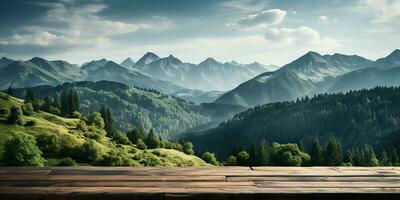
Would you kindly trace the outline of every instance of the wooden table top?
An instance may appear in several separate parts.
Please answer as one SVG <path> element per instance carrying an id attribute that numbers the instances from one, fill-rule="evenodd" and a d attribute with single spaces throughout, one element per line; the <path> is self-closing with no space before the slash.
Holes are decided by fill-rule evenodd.
<path id="1" fill-rule="evenodd" d="M 253 170 L 247 167 L 202 167 L 170 168 L 148 167 L 143 168 L 121 167 L 46 167 L 42 168 L 30 167 L 0 167 L 0 199 L 104 199 L 266 199 L 392 199 L 400 199 L 400 168 L 390 167 L 365 168 L 361 167 L 253 167 Z"/>

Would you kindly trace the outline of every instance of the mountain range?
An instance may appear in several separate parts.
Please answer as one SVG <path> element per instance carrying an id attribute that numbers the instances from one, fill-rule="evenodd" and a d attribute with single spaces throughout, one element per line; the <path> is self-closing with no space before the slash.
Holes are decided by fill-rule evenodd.
<path id="1" fill-rule="evenodd" d="M 270 65 L 269 67 L 256 62 L 248 64 L 241 64 L 234 61 L 230 62 L 221 63 L 212 58 L 208 58 L 200 63 L 199 64 L 185 63 L 172 55 L 164 58 L 161 58 L 154 53 L 148 52 L 135 63 L 129 57 L 120 64 L 128 68 L 137 70 L 142 73 L 158 79 L 170 82 L 185 88 L 207 91 L 226 91 L 232 89 L 244 81 L 248 80 L 261 73 L 273 70 L 277 68 L 277 66 Z"/>
<path id="2" fill-rule="evenodd" d="M 0 58 L 0 89 L 4 89 L 10 86 L 14 88 L 18 88 L 31 87 L 41 85 L 58 85 L 66 82 L 83 81 L 97 81 L 104 80 L 120 82 L 131 86 L 149 89 L 154 89 L 166 94 L 175 94 L 184 99 L 197 103 L 212 102 L 218 98 L 225 90 L 233 88 L 242 82 L 251 78 L 262 72 L 268 71 L 267 67 L 256 62 L 244 65 L 233 61 L 229 63 L 221 63 L 209 58 L 197 65 L 189 63 L 184 63 L 177 58 L 171 55 L 165 58 L 161 58 L 154 53 L 148 52 L 135 63 L 132 58 L 128 58 L 119 64 L 105 59 L 95 60 L 79 65 L 69 63 L 61 60 L 51 61 L 42 58 L 36 57 L 26 61 L 20 60 L 14 60 L 4 57 Z"/>
<path id="3" fill-rule="evenodd" d="M 267 103 L 294 100 L 299 97 L 310 96 L 320 93 L 329 92 L 345 92 L 351 90 L 366 88 L 370 88 L 381 85 L 392 86 L 400 85 L 399 73 L 400 69 L 400 50 L 395 50 L 389 56 L 374 61 L 355 55 L 345 55 L 341 54 L 325 55 L 321 55 L 315 52 L 309 52 L 301 57 L 275 71 L 263 73 L 250 80 L 243 83 L 234 89 L 224 94 L 214 102 L 218 103 L 247 106 L 250 107 Z"/>

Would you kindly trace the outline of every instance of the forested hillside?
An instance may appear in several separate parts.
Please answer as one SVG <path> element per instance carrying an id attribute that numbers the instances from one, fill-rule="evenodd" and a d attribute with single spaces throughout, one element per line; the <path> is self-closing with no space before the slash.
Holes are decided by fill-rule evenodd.
<path id="1" fill-rule="evenodd" d="M 129 132 L 125 135 L 112 127 L 112 118 L 107 113 L 108 109 L 103 108 L 101 113 L 97 112 L 86 115 L 81 115 L 78 108 L 74 106 L 76 93 L 71 90 L 65 93 L 68 97 L 65 104 L 49 103 L 48 98 L 46 100 L 35 98 L 30 91 L 24 101 L 0 92 L 0 165 L 22 166 L 66 165 L 70 166 L 79 165 L 133 166 L 200 166 L 207 165 L 204 161 L 194 155 L 193 146 L 189 143 L 178 143 L 158 138 L 152 130 L 148 133 L 137 130 Z M 48 110 L 59 115 L 47 113 L 43 110 Z"/>
<path id="2" fill-rule="evenodd" d="M 61 92 L 73 88 L 79 95 L 79 105 L 82 113 L 87 114 L 100 110 L 101 106 L 105 105 L 111 109 L 114 117 L 116 128 L 126 131 L 129 131 L 135 128 L 148 131 L 152 128 L 161 136 L 165 138 L 169 138 L 188 129 L 196 127 L 213 122 L 220 122 L 243 110 L 242 106 L 236 106 L 213 104 L 196 105 L 190 102 L 169 95 L 165 95 L 153 90 L 130 87 L 125 84 L 107 81 L 91 82 L 86 81 L 82 82 L 66 83 L 56 86 L 38 86 L 29 89 L 39 98 L 51 97 L 56 99 L 60 98 Z M 27 89 L 14 89 L 15 96 L 22 98 L 25 96 Z"/>
<path id="3" fill-rule="evenodd" d="M 218 156 L 223 157 L 229 155 L 234 147 L 244 147 L 248 149 L 253 144 L 257 144 L 263 139 L 270 142 L 289 143 L 301 143 L 309 149 L 313 140 L 317 137 L 323 144 L 334 135 L 341 144 L 344 150 L 363 146 L 367 144 L 371 145 L 379 152 L 385 148 L 389 152 L 392 146 L 399 148 L 400 112 L 400 88 L 377 87 L 373 89 L 334 94 L 320 94 L 311 98 L 305 97 L 293 102 L 286 102 L 267 104 L 249 109 L 237 115 L 225 123 L 221 123 L 218 127 L 202 132 L 188 134 L 185 139 L 191 141 L 200 151 L 211 151 L 216 152 Z"/>

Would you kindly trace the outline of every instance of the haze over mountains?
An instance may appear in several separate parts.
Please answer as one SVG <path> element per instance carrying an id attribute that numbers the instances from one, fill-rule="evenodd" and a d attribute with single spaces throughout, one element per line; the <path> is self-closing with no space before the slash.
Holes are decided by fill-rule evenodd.
<path id="1" fill-rule="evenodd" d="M 400 67 L 400 50 L 396 50 L 386 57 L 372 61 L 356 55 L 349 56 L 341 54 L 325 55 L 321 55 L 315 52 L 310 52 L 275 71 L 261 74 L 250 80 L 243 83 L 231 91 L 227 92 L 216 100 L 217 103 L 229 104 L 246 106 L 250 107 L 267 103 L 292 100 L 308 95 L 309 96 L 320 93 L 329 92 L 340 92 L 377 86 L 396 86 L 400 85 L 399 73 Z"/>
<path id="2" fill-rule="evenodd" d="M 234 61 L 230 62 L 221 63 L 212 58 L 208 58 L 202 62 L 196 65 L 191 63 L 185 63 L 172 55 L 164 58 L 161 58 L 154 53 L 148 52 L 135 63 L 129 57 L 120 64 L 126 67 L 137 70 L 142 73 L 158 79 L 171 82 L 182 87 L 207 91 L 224 91 L 232 89 L 245 80 L 247 80 L 259 74 L 267 71 L 271 71 L 277 68 L 276 66 L 265 66 L 256 62 L 248 64 L 241 64 Z"/>

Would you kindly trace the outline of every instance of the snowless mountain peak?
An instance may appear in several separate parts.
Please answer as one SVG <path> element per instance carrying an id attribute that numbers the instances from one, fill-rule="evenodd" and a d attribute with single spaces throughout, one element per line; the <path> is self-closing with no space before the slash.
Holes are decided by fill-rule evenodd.
<path id="1" fill-rule="evenodd" d="M 387 58 L 399 58 L 400 60 L 400 49 L 397 49 L 395 50 L 386 57 Z"/>
<path id="2" fill-rule="evenodd" d="M 210 57 L 208 58 L 199 64 L 200 65 L 206 64 L 207 65 L 219 64 L 219 62 L 214 59 Z"/>

